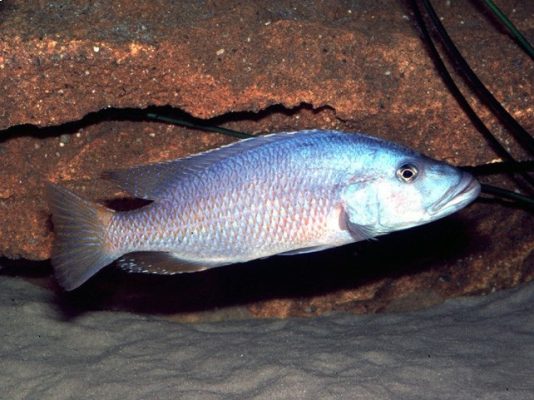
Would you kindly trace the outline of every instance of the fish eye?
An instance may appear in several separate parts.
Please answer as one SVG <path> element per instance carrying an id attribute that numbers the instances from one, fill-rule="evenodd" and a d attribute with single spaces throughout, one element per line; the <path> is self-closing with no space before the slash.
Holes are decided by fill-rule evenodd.
<path id="1" fill-rule="evenodd" d="M 403 164 L 396 172 L 397 178 L 401 181 L 406 183 L 410 183 L 414 181 L 416 178 L 418 174 L 418 169 L 412 164 Z"/>

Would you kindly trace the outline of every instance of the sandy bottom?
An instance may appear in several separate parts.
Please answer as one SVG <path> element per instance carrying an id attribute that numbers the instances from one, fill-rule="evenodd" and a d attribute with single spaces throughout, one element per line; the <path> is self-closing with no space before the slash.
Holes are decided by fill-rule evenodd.
<path id="1" fill-rule="evenodd" d="M 0 366 L 0 398 L 7 399 L 368 399 L 534 399 L 534 284 L 484 297 L 457 299 L 424 311 L 400 314 L 358 316 L 342 315 L 313 319 L 223 322 L 193 325 L 173 323 L 155 317 L 116 312 L 88 312 L 69 319 L 58 308 L 51 293 L 19 279 L 0 276 Z"/>

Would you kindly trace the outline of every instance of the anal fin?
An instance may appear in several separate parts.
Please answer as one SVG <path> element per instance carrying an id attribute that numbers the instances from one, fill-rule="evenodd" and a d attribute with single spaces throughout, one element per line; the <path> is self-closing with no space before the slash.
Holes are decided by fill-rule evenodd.
<path id="1" fill-rule="evenodd" d="M 117 260 L 116 262 L 119 267 L 129 272 L 138 273 L 145 273 L 169 275 L 184 273 L 190 273 L 202 271 L 210 268 L 210 266 L 197 264 L 193 262 L 189 262 L 176 257 L 173 253 L 165 252 L 133 252 L 125 255 Z"/>
<path id="2" fill-rule="evenodd" d="M 301 254 L 305 254 L 315 252 L 321 251 L 332 247 L 333 246 L 325 245 L 317 245 L 319 246 L 314 246 L 302 248 L 281 253 L 280 253 L 276 255 L 288 256 Z"/>

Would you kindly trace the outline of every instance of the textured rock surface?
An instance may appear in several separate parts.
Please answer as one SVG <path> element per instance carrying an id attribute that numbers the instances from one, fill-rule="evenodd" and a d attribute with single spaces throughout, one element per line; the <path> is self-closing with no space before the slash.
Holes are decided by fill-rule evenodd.
<path id="1" fill-rule="evenodd" d="M 92 312 L 74 315 L 64 311 L 49 292 L 12 278 L 0 277 L 0 312 L 2 319 L 0 350 L 2 369 L 0 376 L 0 397 L 11 399 L 103 398 L 108 399 L 170 398 L 191 399 L 426 399 L 430 397 L 444 399 L 500 399 L 527 400 L 533 397 L 532 364 L 534 360 L 534 285 L 477 298 L 457 299 L 421 312 L 363 316 L 334 316 L 312 319 L 291 319 L 283 321 L 239 321 L 192 325 L 178 324 L 126 313 Z"/>
<path id="2" fill-rule="evenodd" d="M 79 122 L 79 118 L 106 108 L 173 106 L 201 118 L 219 117 L 213 122 L 252 133 L 317 127 L 360 130 L 401 142 L 452 164 L 472 165 L 496 159 L 494 154 L 475 131 L 439 79 L 415 29 L 408 9 L 399 2 L 348 2 L 276 3 L 224 1 L 192 4 L 171 1 L 90 3 L 83 1 L 24 1 L 0 2 L 0 130 L 0 207 L 0 255 L 38 260 L 48 259 L 53 238 L 43 191 L 44 181 L 58 181 L 90 199 L 105 200 L 122 194 L 98 178 L 103 170 L 173 158 L 229 142 L 230 138 L 144 121 L 132 112 L 102 111 Z M 522 211 L 482 202 L 443 223 L 369 244 L 312 257 L 268 262 L 259 275 L 250 275 L 238 266 L 223 274 L 217 271 L 202 277 L 175 279 L 163 284 L 167 291 L 141 290 L 166 305 L 184 281 L 192 285 L 189 297 L 169 307 L 172 311 L 215 305 L 232 293 L 230 304 L 253 301 L 249 311 L 257 315 L 314 314 L 336 308 L 361 312 L 437 302 L 447 296 L 493 290 L 533 278 L 533 217 Z M 534 66 L 510 39 L 494 28 L 479 10 L 465 3 L 437 9 L 452 35 L 481 78 L 527 130 L 532 131 Z M 534 3 L 523 1 L 504 9 L 530 39 L 534 33 Z M 147 287 L 154 278 L 138 277 L 123 278 L 127 284 L 106 283 L 103 290 L 115 299 L 114 293 Z M 476 106 L 499 137 L 520 157 L 521 152 L 483 107 Z M 207 281 L 213 290 L 207 300 L 195 294 L 203 291 Z M 495 177 L 493 182 L 510 188 L 514 186 L 504 177 Z M 303 278 L 309 286 L 297 289 Z M 400 303 L 389 304 L 400 297 Z"/>

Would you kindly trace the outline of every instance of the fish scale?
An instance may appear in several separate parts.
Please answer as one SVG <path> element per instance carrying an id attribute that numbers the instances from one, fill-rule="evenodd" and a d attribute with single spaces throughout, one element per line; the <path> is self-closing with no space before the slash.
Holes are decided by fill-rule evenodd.
<path id="1" fill-rule="evenodd" d="M 321 241 L 328 236 L 328 218 L 334 203 L 340 201 L 339 194 L 321 187 L 332 187 L 337 178 L 329 170 L 321 171 L 320 184 L 315 173 L 308 177 L 304 161 L 309 157 L 309 149 L 298 156 L 295 155 L 296 146 L 273 147 L 250 155 L 245 154 L 227 165 L 216 165 L 199 173 L 186 175 L 174 183 L 173 196 L 168 200 L 156 202 L 141 211 L 116 214 L 113 218 L 109 234 L 116 247 L 130 251 L 171 251 L 186 259 L 192 258 L 208 261 L 240 258 L 244 260 L 265 256 L 274 252 L 289 251 L 297 246 L 304 247 L 325 244 Z M 281 171 L 296 165 L 300 167 L 282 176 Z M 125 234 L 129 229 L 142 234 L 138 235 Z M 281 170 L 271 166 L 277 164 Z"/>

